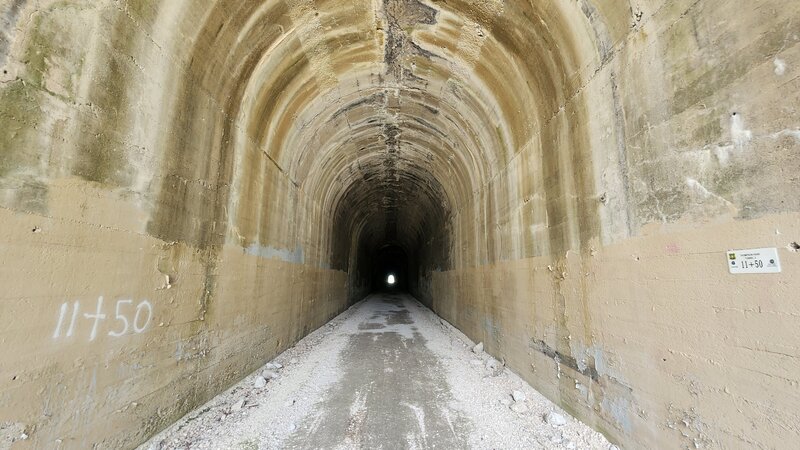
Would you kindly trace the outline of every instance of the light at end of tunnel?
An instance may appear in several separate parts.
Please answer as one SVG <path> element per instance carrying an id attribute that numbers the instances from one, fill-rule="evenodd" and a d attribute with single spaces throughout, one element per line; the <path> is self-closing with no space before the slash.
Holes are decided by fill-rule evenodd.
<path id="1" fill-rule="evenodd" d="M 396 278 L 395 276 L 390 274 L 387 278 L 387 283 L 389 286 L 393 286 L 396 282 Z"/>

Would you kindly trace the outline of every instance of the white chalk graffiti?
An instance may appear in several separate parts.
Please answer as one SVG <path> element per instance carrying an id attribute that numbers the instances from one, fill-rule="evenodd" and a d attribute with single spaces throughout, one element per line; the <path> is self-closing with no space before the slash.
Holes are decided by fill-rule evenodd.
<path id="1" fill-rule="evenodd" d="M 131 304 L 134 302 L 131 300 L 119 300 L 116 304 L 116 320 L 122 321 L 123 325 L 122 329 L 118 332 L 113 331 L 109 331 L 109 336 L 116 337 L 122 336 L 127 333 L 129 326 L 129 320 L 125 315 L 120 312 L 121 308 L 120 307 L 126 304 Z"/>
<path id="2" fill-rule="evenodd" d="M 152 317 L 152 306 L 146 301 L 144 301 L 137 306 L 136 314 L 134 318 L 133 325 L 134 331 L 137 333 L 142 333 L 146 328 L 150 321 Z M 144 307 L 146 307 L 148 311 L 147 318 L 144 323 L 141 327 L 138 326 L 140 314 Z"/>
<path id="3" fill-rule="evenodd" d="M 107 334 L 112 337 L 119 337 L 128 334 L 130 329 L 137 334 L 143 333 L 147 328 L 152 318 L 153 309 L 151 304 L 146 300 L 141 301 L 136 307 L 131 320 L 130 311 L 134 301 L 129 299 L 123 299 L 116 302 L 113 319 L 118 323 L 111 327 Z M 63 337 L 68 338 L 74 336 L 79 316 L 80 302 L 75 300 L 72 305 L 72 313 L 68 314 L 70 305 L 68 301 L 61 305 L 57 323 L 53 335 L 53 340 Z M 97 305 L 94 313 L 84 313 L 83 317 L 91 322 L 91 330 L 89 334 L 89 342 L 94 341 L 97 337 L 101 322 L 108 318 L 104 311 L 104 299 L 101 295 L 97 301 Z M 68 324 L 65 331 L 64 328 L 68 319 Z"/>

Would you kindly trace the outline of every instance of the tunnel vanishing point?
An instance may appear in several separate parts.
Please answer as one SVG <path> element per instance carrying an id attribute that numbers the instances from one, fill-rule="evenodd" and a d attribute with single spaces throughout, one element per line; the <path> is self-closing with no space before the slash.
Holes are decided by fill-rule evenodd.
<path id="1" fill-rule="evenodd" d="M 377 288 L 390 270 L 403 288 L 475 341 L 553 401 L 624 448 L 796 448 L 800 431 L 800 2 L 785 0 L 0 0 L 0 448 L 133 448 L 242 378 Z M 728 250 L 767 249 L 778 257 L 779 273 L 731 273 Z"/>

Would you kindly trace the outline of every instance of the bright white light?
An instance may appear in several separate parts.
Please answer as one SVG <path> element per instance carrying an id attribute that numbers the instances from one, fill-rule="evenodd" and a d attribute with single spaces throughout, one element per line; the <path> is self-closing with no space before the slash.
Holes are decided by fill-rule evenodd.
<path id="1" fill-rule="evenodd" d="M 387 284 L 390 285 L 390 286 L 395 284 L 396 283 L 396 279 L 394 275 L 389 275 L 387 279 Z"/>

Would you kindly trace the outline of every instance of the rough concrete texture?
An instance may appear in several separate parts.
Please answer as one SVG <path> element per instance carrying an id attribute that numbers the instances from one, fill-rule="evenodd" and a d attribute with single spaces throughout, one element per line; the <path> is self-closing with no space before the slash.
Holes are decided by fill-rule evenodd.
<path id="1" fill-rule="evenodd" d="M 230 386 L 356 301 L 372 288 L 375 263 L 390 247 L 407 258 L 402 282 L 414 295 L 570 413 L 602 432 L 614 443 L 631 448 L 784 448 L 800 439 L 796 410 L 800 400 L 800 252 L 800 3 L 795 1 L 663 0 L 352 0 L 0 0 L 0 446 L 12 442 L 20 448 L 131 448 Z M 782 274 L 730 276 L 725 267 L 727 249 L 778 247 Z"/>
<path id="2" fill-rule="evenodd" d="M 485 369 L 486 352 L 476 356 L 470 350 L 473 344 L 462 334 L 409 296 L 388 293 L 370 296 L 324 327 L 305 338 L 274 360 L 282 367 L 277 378 L 260 388 L 256 385 L 261 373 L 274 371 L 270 363 L 228 391 L 202 406 L 165 431 L 141 446 L 140 450 L 249 448 L 286 449 L 473 448 L 542 449 L 559 448 L 608 449 L 612 446 L 603 436 L 573 419 L 568 421 L 566 414 L 506 368 L 494 375 Z M 513 393 L 522 398 L 514 403 Z"/>

